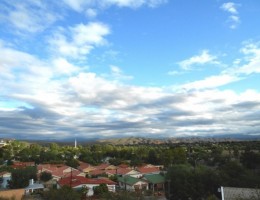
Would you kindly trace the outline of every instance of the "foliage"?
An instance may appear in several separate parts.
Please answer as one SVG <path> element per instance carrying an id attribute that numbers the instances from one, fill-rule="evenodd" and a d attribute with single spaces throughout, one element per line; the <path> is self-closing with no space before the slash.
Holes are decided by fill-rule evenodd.
<path id="1" fill-rule="evenodd" d="M 69 167 L 77 168 L 79 166 L 79 162 L 75 159 L 70 159 L 66 161 L 66 165 L 71 166 Z"/>
<path id="2" fill-rule="evenodd" d="M 166 195 L 169 199 L 173 200 L 178 199 L 197 199 L 206 198 L 210 195 L 215 194 L 217 195 L 217 189 L 219 185 L 220 181 L 217 173 L 213 170 L 209 168 L 201 166 L 195 168 L 190 165 L 186 165 L 180 164 L 182 165 L 175 165 L 168 170 L 167 176 L 166 191 Z"/>
<path id="3" fill-rule="evenodd" d="M 45 172 L 45 171 L 41 173 L 40 176 L 40 180 L 45 182 L 51 180 L 52 178 L 52 174 L 48 172 Z"/>
<path id="4" fill-rule="evenodd" d="M 16 169 L 12 170 L 11 175 L 11 181 L 10 179 L 8 187 L 12 189 L 20 188 L 24 188 L 28 186 L 29 184 L 29 180 L 32 179 L 37 180 L 37 171 L 36 167 L 25 167 L 27 168 Z"/>
<path id="5" fill-rule="evenodd" d="M 68 186 L 64 186 L 60 188 L 62 189 L 52 189 L 49 191 L 43 193 L 43 198 L 47 200 L 79 200 L 81 199 L 81 195 L 70 187 Z"/>
<path id="6" fill-rule="evenodd" d="M 108 193 L 108 188 L 106 184 L 102 183 L 103 184 L 98 185 L 100 186 L 94 187 L 94 195 L 100 196 L 104 195 Z"/>

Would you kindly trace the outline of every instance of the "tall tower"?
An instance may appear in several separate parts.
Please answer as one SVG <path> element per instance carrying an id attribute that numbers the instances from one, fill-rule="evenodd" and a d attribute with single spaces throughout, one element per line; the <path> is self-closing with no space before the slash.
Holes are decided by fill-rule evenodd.
<path id="1" fill-rule="evenodd" d="M 77 148 L 77 141 L 75 137 L 74 148 Z"/>

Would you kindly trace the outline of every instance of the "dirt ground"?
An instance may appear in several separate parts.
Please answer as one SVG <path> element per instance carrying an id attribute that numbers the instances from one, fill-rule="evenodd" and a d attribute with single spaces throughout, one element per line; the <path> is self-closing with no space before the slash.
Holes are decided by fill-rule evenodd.
<path id="1" fill-rule="evenodd" d="M 12 190 L 6 190 L 0 191 L 0 197 L 5 197 L 10 198 L 14 196 L 15 198 L 15 200 L 21 200 L 24 193 L 24 189 L 16 189 Z"/>

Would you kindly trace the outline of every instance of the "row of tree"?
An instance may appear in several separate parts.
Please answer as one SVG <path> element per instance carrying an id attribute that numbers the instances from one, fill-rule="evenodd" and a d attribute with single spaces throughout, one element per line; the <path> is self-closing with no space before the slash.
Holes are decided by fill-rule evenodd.
<path id="1" fill-rule="evenodd" d="M 128 160 L 132 166 L 136 166 L 142 163 L 148 163 L 162 165 L 166 167 L 176 164 L 181 164 L 187 161 L 194 166 L 198 162 L 203 162 L 207 165 L 212 166 L 223 164 L 230 160 L 235 159 L 242 163 L 246 168 L 253 169 L 257 168 L 260 164 L 260 141 L 252 142 L 234 142 L 220 143 L 216 144 L 212 143 L 165 145 L 135 145 L 127 146 L 105 145 L 98 145 L 98 144 L 82 146 L 78 146 L 78 148 L 74 148 L 73 146 L 61 146 L 55 143 L 52 143 L 47 146 L 41 146 L 37 144 L 29 144 L 24 142 L 12 141 L 10 144 L 0 149 L 0 164 L 6 160 L 35 161 L 36 163 L 55 162 L 67 162 L 67 164 L 76 167 L 75 157 L 82 161 L 95 165 L 100 163 L 109 156 L 111 164 L 117 165 L 126 160 Z"/>

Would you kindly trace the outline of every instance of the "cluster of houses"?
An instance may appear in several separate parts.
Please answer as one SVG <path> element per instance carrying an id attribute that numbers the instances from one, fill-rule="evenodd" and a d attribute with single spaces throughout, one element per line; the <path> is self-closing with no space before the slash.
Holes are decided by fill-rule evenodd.
<path id="1" fill-rule="evenodd" d="M 146 190 L 150 190 L 156 192 L 160 194 L 164 189 L 164 184 L 165 180 L 163 175 L 161 175 L 161 167 L 148 164 L 139 167 L 133 168 L 125 164 L 122 164 L 118 166 L 110 165 L 112 164 L 103 163 L 97 166 L 94 166 L 80 161 L 78 169 L 62 164 L 41 164 L 37 165 L 38 176 L 40 176 L 42 172 L 47 172 L 52 174 L 52 179 L 44 183 L 35 182 L 31 179 L 29 186 L 24 189 L 26 194 L 32 193 L 37 190 L 42 190 L 46 188 L 50 188 L 54 186 L 60 188 L 65 185 L 69 186 L 75 189 L 88 188 L 87 196 L 92 196 L 94 193 L 94 188 L 98 185 L 103 184 L 107 185 L 109 191 L 114 192 L 118 189 L 126 190 L 131 191 Z M 11 174 L 8 172 L 2 172 L 0 176 L 3 177 L 2 187 L 7 188 L 7 183 L 11 178 Z M 28 166 L 34 166 L 34 162 L 14 162 L 13 168 L 20 168 Z M 118 177 L 114 180 L 118 181 L 112 181 L 109 177 Z"/>

